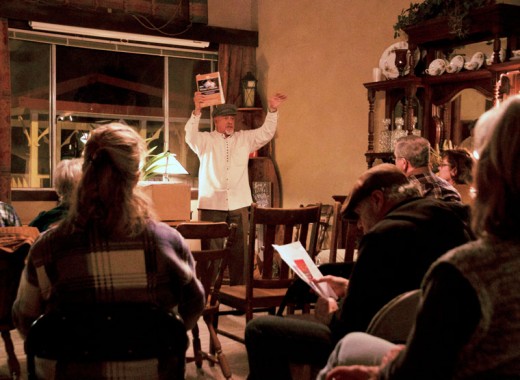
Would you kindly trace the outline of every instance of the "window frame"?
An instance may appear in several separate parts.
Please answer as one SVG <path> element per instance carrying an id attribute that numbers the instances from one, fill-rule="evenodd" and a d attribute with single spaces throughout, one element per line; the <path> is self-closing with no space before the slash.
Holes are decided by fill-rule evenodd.
<path id="1" fill-rule="evenodd" d="M 50 188 L 52 188 L 52 180 L 55 168 L 58 162 L 58 153 L 59 145 L 57 141 L 58 133 L 58 113 L 56 107 L 57 101 L 56 90 L 56 47 L 59 45 L 71 47 L 112 51 L 118 53 L 140 54 L 152 56 L 159 56 L 163 58 L 164 75 L 163 80 L 163 88 L 162 117 L 150 116 L 145 119 L 152 121 L 161 121 L 164 125 L 164 143 L 163 150 L 168 150 L 170 145 L 169 137 L 171 124 L 189 120 L 189 114 L 184 117 L 174 117 L 170 115 L 169 96 L 169 83 L 170 79 L 169 64 L 170 59 L 177 58 L 195 60 L 210 61 L 211 72 L 215 71 L 218 64 L 218 52 L 213 50 L 203 50 L 165 46 L 158 44 L 144 44 L 110 40 L 99 38 L 87 38 L 83 36 L 73 36 L 9 28 L 9 39 L 33 42 L 50 45 L 49 80 L 49 133 L 50 139 L 49 144 Z M 49 189 L 49 187 L 39 186 L 23 187 L 13 186 L 13 189 Z M 211 128 L 211 119 L 201 120 L 201 128 Z M 91 117 L 102 117 L 102 114 L 92 113 Z M 140 117 L 129 116 L 129 119 L 135 120 Z M 191 173 L 195 179 L 198 173 Z M 121 118 L 122 114 L 115 117 Z M 190 92 L 189 97 L 193 97 Z"/>

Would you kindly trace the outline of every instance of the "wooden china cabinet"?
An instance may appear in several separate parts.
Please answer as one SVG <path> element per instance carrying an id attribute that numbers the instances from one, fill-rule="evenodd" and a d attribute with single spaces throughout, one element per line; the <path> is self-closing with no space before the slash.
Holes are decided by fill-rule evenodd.
<path id="1" fill-rule="evenodd" d="M 449 32 L 447 18 L 437 18 L 405 29 L 408 39 L 408 51 L 413 52 L 419 49 L 420 62 L 415 62 L 414 54 L 409 54 L 408 67 L 416 68 L 407 75 L 388 80 L 365 83 L 369 103 L 368 124 L 368 148 L 365 154 L 368 166 L 371 167 L 377 159 L 387 162 L 393 162 L 393 153 L 389 151 L 381 151 L 375 148 L 376 114 L 384 114 L 384 118 L 391 120 L 392 129 L 397 112 L 401 112 L 404 119 L 404 128 L 409 135 L 413 133 L 414 117 L 417 117 L 417 126 L 421 131 L 421 135 L 428 139 L 433 146 L 442 149 L 443 142 L 448 140 L 458 143 L 469 133 L 463 130 L 464 124 L 460 117 L 461 102 L 459 94 L 464 90 L 471 89 L 475 90 L 487 99 L 489 108 L 500 99 L 503 90 L 496 84 L 520 72 L 520 60 L 512 59 L 512 51 L 520 49 L 520 6 L 505 4 L 495 4 L 474 10 L 470 14 L 468 33 L 464 39 L 459 39 Z M 486 52 L 493 62 L 485 63 L 477 70 L 462 70 L 456 73 L 446 73 L 436 76 L 426 75 L 424 71 L 434 59 L 443 58 L 449 62 L 454 50 L 462 46 L 487 42 L 490 50 Z M 506 91 L 519 91 L 506 85 Z M 502 61 L 499 55 L 504 49 Z"/>

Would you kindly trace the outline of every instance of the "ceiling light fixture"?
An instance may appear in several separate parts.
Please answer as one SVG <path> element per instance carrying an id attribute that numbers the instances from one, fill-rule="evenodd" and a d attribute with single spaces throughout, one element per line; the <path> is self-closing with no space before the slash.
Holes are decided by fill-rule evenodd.
<path id="1" fill-rule="evenodd" d="M 95 29 L 72 26 L 46 23 L 31 21 L 29 23 L 34 30 L 45 31 L 96 37 L 119 40 L 121 42 L 127 42 L 131 41 L 140 42 L 145 42 L 166 45 L 181 46 L 201 48 L 207 48 L 210 43 L 206 41 L 188 40 L 175 38 L 128 33 L 107 30 Z"/>

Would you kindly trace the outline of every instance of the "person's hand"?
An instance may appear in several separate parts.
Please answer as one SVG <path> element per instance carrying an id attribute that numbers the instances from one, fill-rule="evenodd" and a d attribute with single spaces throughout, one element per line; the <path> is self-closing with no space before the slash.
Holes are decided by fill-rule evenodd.
<path id="1" fill-rule="evenodd" d="M 206 101 L 206 95 L 204 95 L 200 92 L 195 92 L 193 97 L 194 103 L 194 110 L 193 115 L 197 116 L 201 114 L 201 109 L 207 106 Z"/>
<path id="2" fill-rule="evenodd" d="M 284 102 L 287 98 L 287 96 L 283 94 L 279 93 L 276 93 L 276 94 L 268 99 L 268 104 L 269 112 L 276 112 L 280 104 Z"/>
<path id="3" fill-rule="evenodd" d="M 339 308 L 337 302 L 332 298 L 318 297 L 315 306 L 315 316 L 317 320 L 325 324 L 329 324 L 330 321 L 333 315 Z"/>
<path id="4" fill-rule="evenodd" d="M 327 373 L 326 380 L 376 380 L 378 376 L 379 372 L 379 368 L 375 366 L 352 365 L 350 366 L 337 366 Z"/>
<path id="5" fill-rule="evenodd" d="M 321 283 L 325 282 L 328 283 L 338 297 L 345 297 L 348 286 L 349 280 L 344 278 L 330 275 L 326 275 L 318 279 L 312 279 L 316 283 Z"/>
<path id="6" fill-rule="evenodd" d="M 397 345 L 396 347 L 391 349 L 382 359 L 380 366 L 380 368 L 382 368 L 392 361 L 398 356 L 400 352 L 404 350 L 407 347 L 404 345 Z"/>

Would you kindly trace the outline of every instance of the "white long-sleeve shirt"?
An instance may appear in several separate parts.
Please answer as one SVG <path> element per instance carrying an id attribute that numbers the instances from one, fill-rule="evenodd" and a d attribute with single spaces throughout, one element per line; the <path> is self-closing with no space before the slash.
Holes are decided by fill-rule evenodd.
<path id="1" fill-rule="evenodd" d="M 274 137 L 277 126 L 278 112 L 269 112 L 262 126 L 258 129 L 237 131 L 232 136 L 228 137 L 216 131 L 208 132 L 200 132 L 198 128 L 201 117 L 192 114 L 185 127 L 185 141 L 200 159 L 199 175 L 199 208 L 214 210 L 234 210 L 249 206 L 252 202 L 252 198 L 248 175 L 248 166 L 249 154 L 259 149 L 270 141 Z"/>

